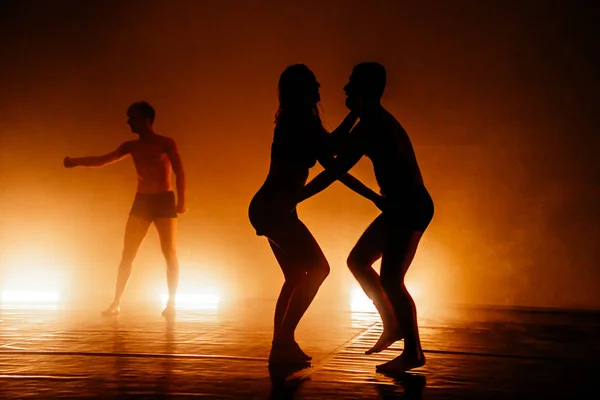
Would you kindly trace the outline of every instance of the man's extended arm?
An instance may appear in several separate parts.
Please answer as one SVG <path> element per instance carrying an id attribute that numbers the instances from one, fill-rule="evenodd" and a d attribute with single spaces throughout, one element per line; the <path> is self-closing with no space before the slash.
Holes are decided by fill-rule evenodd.
<path id="1" fill-rule="evenodd" d="M 77 158 L 65 157 L 63 163 L 65 167 L 70 168 L 79 166 L 84 167 L 98 167 L 106 165 L 120 160 L 127 156 L 130 152 L 130 142 L 126 142 L 121 144 L 117 149 L 109 153 L 99 156 L 93 156 Z"/>

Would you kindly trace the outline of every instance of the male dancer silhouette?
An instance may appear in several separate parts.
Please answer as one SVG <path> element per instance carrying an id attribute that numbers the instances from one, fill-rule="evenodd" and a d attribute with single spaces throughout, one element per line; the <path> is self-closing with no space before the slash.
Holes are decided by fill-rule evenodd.
<path id="1" fill-rule="evenodd" d="M 356 65 L 345 88 L 347 107 L 358 114 L 360 121 L 352 131 L 343 138 L 346 142 L 339 151 L 335 162 L 317 176 L 302 189 L 297 199 L 300 202 L 320 192 L 348 171 L 365 155 L 372 161 L 376 178 L 384 198 L 382 214 L 377 217 L 365 231 L 351 252 L 348 261 L 348 266 L 364 290 L 380 311 L 384 327 L 383 335 L 367 354 L 384 350 L 397 340 L 404 338 L 405 344 L 403 353 L 395 359 L 377 367 L 377 371 L 390 373 L 401 372 L 425 365 L 425 358 L 419 339 L 415 304 L 404 283 L 404 277 L 413 259 L 420 239 L 433 217 L 434 209 L 432 200 L 425 186 L 410 139 L 401 124 L 380 104 L 386 82 L 386 72 L 384 67 L 377 63 L 368 62 Z M 377 275 L 371 264 L 382 257 L 381 276 Z"/>

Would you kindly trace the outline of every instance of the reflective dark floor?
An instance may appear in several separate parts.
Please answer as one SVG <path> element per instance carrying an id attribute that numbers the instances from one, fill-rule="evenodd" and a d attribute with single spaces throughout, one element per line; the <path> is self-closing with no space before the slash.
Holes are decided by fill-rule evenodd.
<path id="1" fill-rule="evenodd" d="M 297 339 L 305 351 L 313 357 L 313 367 L 290 374 L 268 370 L 267 363 L 271 334 L 273 300 L 224 305 L 217 310 L 180 310 L 174 323 L 167 323 L 160 315 L 160 309 L 145 311 L 125 309 L 119 319 L 102 319 L 98 311 L 7 309 L 0 310 L 0 399 L 45 398 L 121 398 L 292 399 L 444 399 L 597 398 L 600 387 L 595 381 L 600 365 L 600 320 L 597 313 L 544 313 L 519 310 L 463 310 L 441 318 L 422 319 L 422 339 L 428 362 L 426 366 L 404 376 L 388 377 L 375 372 L 374 366 L 399 354 L 401 344 L 379 355 L 365 356 L 364 352 L 377 339 L 381 326 L 375 315 L 322 308 L 310 310 L 298 331 Z"/>

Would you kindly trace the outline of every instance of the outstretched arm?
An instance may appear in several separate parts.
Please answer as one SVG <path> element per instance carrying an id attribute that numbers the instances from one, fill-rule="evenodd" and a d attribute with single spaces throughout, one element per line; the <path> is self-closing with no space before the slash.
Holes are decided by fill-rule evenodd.
<path id="1" fill-rule="evenodd" d="M 183 213 L 187 211 L 186 200 L 186 186 L 185 175 L 180 155 L 177 148 L 175 141 L 171 139 L 169 142 L 168 147 L 167 154 L 170 160 L 176 179 L 177 201 L 177 213 Z"/>
<path id="2" fill-rule="evenodd" d="M 65 157 L 63 162 L 65 167 L 70 168 L 78 166 L 85 167 L 98 167 L 106 165 L 120 160 L 127 156 L 130 152 L 130 142 L 126 142 L 121 144 L 117 149 L 109 153 L 99 156 L 93 156 L 77 158 Z"/>
<path id="3" fill-rule="evenodd" d="M 365 185 L 359 180 L 350 174 L 345 172 L 338 180 L 350 189 L 360 195 L 371 201 L 376 203 L 382 199 L 382 196 L 381 196 Z M 334 167 L 335 159 L 332 155 L 319 159 L 320 164 L 326 169 L 329 168 Z"/>

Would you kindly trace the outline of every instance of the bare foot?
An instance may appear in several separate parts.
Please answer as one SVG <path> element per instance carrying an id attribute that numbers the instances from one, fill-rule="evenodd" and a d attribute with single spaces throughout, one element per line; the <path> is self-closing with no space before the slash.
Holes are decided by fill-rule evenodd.
<path id="1" fill-rule="evenodd" d="M 312 360 L 312 357 L 306 354 L 300 347 L 297 342 L 293 341 L 291 345 L 290 346 L 291 354 L 292 354 L 296 357 L 303 360 L 308 361 Z"/>
<path id="2" fill-rule="evenodd" d="M 273 343 L 269 357 L 269 365 L 281 365 L 299 367 L 301 368 L 311 366 L 307 355 L 303 353 L 299 346 L 295 349 L 293 345 L 289 344 Z"/>
<path id="3" fill-rule="evenodd" d="M 119 316 L 120 314 L 120 307 L 119 305 L 111 304 L 106 310 L 102 312 L 102 317 Z"/>
<path id="4" fill-rule="evenodd" d="M 175 316 L 176 312 L 175 306 L 174 303 L 167 303 L 167 305 L 163 311 L 162 311 L 161 315 L 166 318 L 172 318 Z"/>
<path id="5" fill-rule="evenodd" d="M 408 354 L 404 352 L 399 356 L 390 361 L 387 362 L 376 367 L 376 371 L 382 373 L 390 375 L 399 374 L 403 373 L 412 369 L 420 367 L 426 364 L 426 360 L 425 356 L 421 350 L 420 354 Z"/>
<path id="6" fill-rule="evenodd" d="M 365 354 L 369 355 L 374 353 L 378 353 L 390 347 L 394 343 L 399 340 L 403 340 L 404 336 L 399 327 L 397 327 L 388 329 L 384 328 L 382 334 L 378 340 L 373 347 L 366 351 Z"/>
<path id="7" fill-rule="evenodd" d="M 308 356 L 300 347 L 298 343 L 293 339 L 288 340 L 275 340 L 273 343 L 273 348 L 275 348 L 277 352 L 288 354 L 293 357 L 300 360 L 308 361 L 312 360 L 312 357 Z"/>

